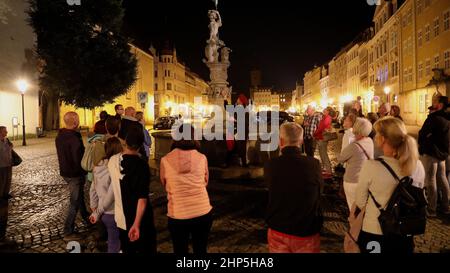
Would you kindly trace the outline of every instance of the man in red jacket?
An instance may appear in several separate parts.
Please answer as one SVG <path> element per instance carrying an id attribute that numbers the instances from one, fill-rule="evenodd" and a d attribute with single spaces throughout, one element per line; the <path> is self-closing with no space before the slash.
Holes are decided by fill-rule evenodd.
<path id="1" fill-rule="evenodd" d="M 327 131 L 331 129 L 332 119 L 330 112 L 334 112 L 334 111 L 331 107 L 327 107 L 323 112 L 323 116 L 316 131 L 314 135 L 314 137 L 318 142 L 319 151 L 321 159 L 321 162 L 325 171 L 326 176 L 331 176 L 332 172 L 330 158 L 329 160 L 328 153 L 328 143 L 329 142 L 324 139 L 323 134 Z"/>
<path id="2" fill-rule="evenodd" d="M 81 135 L 76 129 L 79 127 L 79 118 L 77 113 L 73 112 L 67 112 L 64 117 L 65 128 L 60 129 L 55 141 L 60 171 L 60 174 L 67 183 L 68 183 L 70 192 L 70 202 L 67 216 L 64 227 L 64 237 L 68 240 L 76 239 L 76 235 L 74 229 L 76 216 L 79 208 L 83 219 L 88 223 L 89 214 L 84 201 L 84 189 L 86 172 L 81 168 L 81 161 L 85 150 Z"/>

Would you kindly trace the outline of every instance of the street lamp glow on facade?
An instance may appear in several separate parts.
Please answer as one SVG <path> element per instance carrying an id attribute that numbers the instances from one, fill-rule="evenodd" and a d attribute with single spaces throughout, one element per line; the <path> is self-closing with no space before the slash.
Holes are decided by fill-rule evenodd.
<path id="1" fill-rule="evenodd" d="M 17 87 L 21 94 L 22 98 L 22 125 L 23 129 L 22 144 L 24 146 L 26 146 L 25 123 L 24 103 L 24 95 L 28 88 L 28 82 L 25 80 L 21 79 L 16 82 Z"/>
<path id="2" fill-rule="evenodd" d="M 391 89 L 389 87 L 385 87 L 384 90 L 385 95 L 386 93 L 387 102 L 390 103 L 390 95 Z"/>

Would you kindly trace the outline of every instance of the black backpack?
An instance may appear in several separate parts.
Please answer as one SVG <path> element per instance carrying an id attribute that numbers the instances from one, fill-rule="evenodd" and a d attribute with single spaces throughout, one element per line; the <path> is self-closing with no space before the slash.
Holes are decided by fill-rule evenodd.
<path id="1" fill-rule="evenodd" d="M 369 194 L 380 211 L 380 215 L 378 218 L 383 234 L 384 235 L 395 235 L 408 236 L 424 234 L 426 226 L 426 212 L 427 202 L 424 189 L 419 188 L 413 185 L 413 179 L 409 176 L 400 179 L 388 164 L 382 159 L 376 159 L 381 163 L 382 163 L 395 179 L 399 182 L 390 199 L 389 200 L 386 208 L 382 209 L 380 205 L 369 190 Z"/>

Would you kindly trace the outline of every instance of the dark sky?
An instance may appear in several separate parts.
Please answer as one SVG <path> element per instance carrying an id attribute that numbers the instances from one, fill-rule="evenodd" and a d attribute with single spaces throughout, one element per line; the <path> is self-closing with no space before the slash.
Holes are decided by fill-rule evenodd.
<path id="1" fill-rule="evenodd" d="M 235 91 L 247 93 L 250 79 L 249 72 L 252 68 L 260 68 L 263 73 L 263 84 L 287 91 L 293 90 L 297 79 L 302 79 L 305 72 L 315 66 L 327 62 L 343 47 L 354 39 L 356 35 L 370 25 L 375 8 L 368 5 L 366 0 L 333 1 L 329 0 L 298 1 L 292 0 L 219 0 L 219 10 L 224 24 L 220 31 L 220 37 L 233 51 L 230 57 L 232 65 L 229 71 L 229 80 Z M 208 70 L 202 62 L 204 50 L 209 35 L 207 11 L 215 6 L 212 0 L 125 0 L 124 5 L 126 9 L 125 26 L 127 33 L 145 45 L 153 44 L 157 45 L 163 40 L 169 38 L 174 42 L 179 56 L 192 70 L 208 80 Z"/>

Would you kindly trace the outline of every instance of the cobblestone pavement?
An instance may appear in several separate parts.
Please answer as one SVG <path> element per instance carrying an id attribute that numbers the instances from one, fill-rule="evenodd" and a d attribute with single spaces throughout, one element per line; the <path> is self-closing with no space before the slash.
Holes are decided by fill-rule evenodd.
<path id="1" fill-rule="evenodd" d="M 13 198 L 10 203 L 9 211 L 10 215 L 7 237 L 16 242 L 17 248 L 9 251 L 16 251 L 28 253 L 65 253 L 67 244 L 62 238 L 62 230 L 68 203 L 68 187 L 59 175 L 54 140 L 50 138 L 30 140 L 27 147 L 16 146 L 16 150 L 24 159 L 22 164 L 14 169 L 12 189 Z M 267 228 L 264 222 L 264 213 L 267 201 L 267 193 L 261 181 L 210 181 L 209 192 L 214 209 L 214 221 L 210 237 L 209 252 L 214 253 L 264 253 L 268 251 L 266 237 Z M 324 198 L 325 220 L 321 244 L 322 252 L 327 253 L 342 252 L 343 234 L 347 227 L 346 220 L 347 211 L 345 201 L 339 197 L 334 187 L 329 186 Z M 416 252 L 448 252 L 450 248 L 450 219 L 441 216 L 428 221 L 426 235 L 416 237 Z M 166 196 L 157 178 L 151 183 L 152 198 L 158 235 L 158 252 L 171 253 L 172 247 L 169 233 L 167 229 L 166 206 Z M 100 239 L 96 228 L 84 226 L 78 218 L 77 227 L 80 233 L 80 242 L 83 252 L 105 252 L 106 244 Z M 337 147 L 330 145 L 330 159 L 335 163 L 334 151 Z"/>

